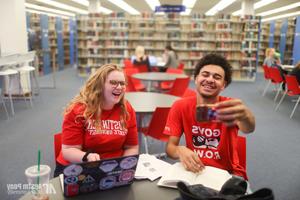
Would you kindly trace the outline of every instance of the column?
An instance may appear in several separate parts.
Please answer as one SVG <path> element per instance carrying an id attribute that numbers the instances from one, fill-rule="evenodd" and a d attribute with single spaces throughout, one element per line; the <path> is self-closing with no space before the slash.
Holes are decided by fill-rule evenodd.
<path id="1" fill-rule="evenodd" d="M 98 13 L 101 5 L 100 0 L 89 0 L 89 7 L 88 9 L 89 13 Z"/>
<path id="2" fill-rule="evenodd" d="M 243 0 L 241 4 L 241 9 L 242 11 L 241 16 L 248 15 L 253 15 L 255 14 L 254 9 L 254 1 L 252 0 Z"/>
<path id="3" fill-rule="evenodd" d="M 0 0 L 0 25 L 1 29 L 0 34 L 0 40 L 1 50 L 2 54 L 11 53 L 26 53 L 28 49 L 27 33 L 26 28 L 26 18 L 24 0 Z"/>

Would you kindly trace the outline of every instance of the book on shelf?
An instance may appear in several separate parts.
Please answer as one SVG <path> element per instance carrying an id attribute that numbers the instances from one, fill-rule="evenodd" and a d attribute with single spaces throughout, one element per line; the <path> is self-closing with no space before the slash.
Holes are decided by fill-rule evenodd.
<path id="1" fill-rule="evenodd" d="M 167 187 L 176 188 L 177 183 L 181 181 L 188 185 L 202 184 L 206 187 L 214 189 L 219 191 L 225 182 L 231 178 L 232 176 L 225 170 L 209 166 L 206 166 L 204 170 L 200 172 L 196 173 L 191 172 L 186 170 L 180 162 L 173 164 L 162 177 L 158 183 L 157 185 Z"/>

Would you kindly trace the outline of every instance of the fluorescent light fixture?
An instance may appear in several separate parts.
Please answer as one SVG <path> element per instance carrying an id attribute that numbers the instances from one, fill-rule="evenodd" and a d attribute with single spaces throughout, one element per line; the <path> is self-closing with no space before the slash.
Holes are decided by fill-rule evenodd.
<path id="1" fill-rule="evenodd" d="M 108 14 L 112 13 L 112 10 L 105 8 L 101 6 L 99 9 L 99 12 L 103 12 L 104 14 Z"/>
<path id="2" fill-rule="evenodd" d="M 181 12 L 181 15 L 189 15 L 191 12 L 197 0 L 183 0 L 182 5 L 184 5 L 186 8 L 185 12 Z"/>
<path id="3" fill-rule="evenodd" d="M 67 5 L 65 4 L 50 0 L 35 0 L 35 1 L 43 3 L 55 7 L 66 10 L 74 12 L 81 14 L 88 14 L 88 11 L 83 9 L 76 8 L 72 6 Z"/>
<path id="4" fill-rule="evenodd" d="M 265 16 L 273 14 L 284 11 L 295 8 L 300 6 L 300 2 L 299 2 L 292 4 L 278 8 L 271 10 L 265 12 L 259 13 L 256 15 Z"/>
<path id="5" fill-rule="evenodd" d="M 220 11 L 227 7 L 236 1 L 237 0 L 220 0 L 218 3 L 205 13 L 205 15 L 214 15 Z"/>
<path id="6" fill-rule="evenodd" d="M 63 15 L 73 17 L 76 15 L 73 13 L 68 12 L 55 9 L 51 8 L 49 8 L 41 6 L 35 5 L 36 4 L 25 3 L 25 7 L 28 8 L 40 11 L 50 12 L 51 13 Z"/>
<path id="7" fill-rule="evenodd" d="M 49 16 L 56 17 L 60 17 L 65 19 L 69 19 L 70 17 L 62 15 L 55 14 L 46 12 L 39 11 L 30 9 L 25 9 L 27 12 L 41 14 L 45 14 Z"/>
<path id="8" fill-rule="evenodd" d="M 89 6 L 89 1 L 87 0 L 70 0 L 84 6 Z"/>
<path id="9" fill-rule="evenodd" d="M 158 6 L 160 6 L 161 5 L 159 0 L 145 0 L 147 4 L 148 4 L 152 11 L 155 11 L 155 7 Z"/>
<path id="10" fill-rule="evenodd" d="M 291 17 L 295 16 L 300 15 L 300 11 L 296 11 L 298 12 L 287 13 L 287 14 L 280 15 L 273 17 L 263 19 L 265 18 L 263 18 L 262 21 L 263 22 L 274 20 L 278 19 Z"/>
<path id="11" fill-rule="evenodd" d="M 277 0 L 262 0 L 256 3 L 254 3 L 254 10 L 265 6 L 274 2 L 279 1 Z M 240 10 L 233 12 L 232 15 L 240 15 L 242 14 L 242 10 L 240 8 Z"/>
<path id="12" fill-rule="evenodd" d="M 126 1 L 120 0 L 108 0 L 108 1 L 124 10 L 125 11 L 133 15 L 138 15 L 141 13 L 135 9 L 125 2 Z"/>

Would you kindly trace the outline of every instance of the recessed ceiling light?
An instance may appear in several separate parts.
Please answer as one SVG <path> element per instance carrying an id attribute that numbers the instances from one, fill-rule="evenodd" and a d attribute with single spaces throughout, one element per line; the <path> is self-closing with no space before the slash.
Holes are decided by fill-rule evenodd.
<path id="1" fill-rule="evenodd" d="M 254 3 L 253 8 L 254 6 L 254 10 L 262 7 L 274 2 L 279 1 L 277 0 L 262 0 L 256 3 Z M 240 10 L 233 12 L 232 15 L 240 15 L 242 14 L 242 10 L 240 8 Z"/>
<path id="2" fill-rule="evenodd" d="M 279 19 L 291 17 L 295 16 L 300 15 L 300 11 L 296 11 L 298 12 L 287 13 L 287 14 L 280 15 L 273 17 L 267 18 L 263 18 L 262 21 L 263 22 L 274 20 Z"/>
<path id="3" fill-rule="evenodd" d="M 28 8 L 40 11 L 43 11 L 51 13 L 64 15 L 72 17 L 75 17 L 75 14 L 73 13 L 68 12 L 64 11 L 51 8 L 49 8 L 41 6 L 35 5 L 36 4 L 25 3 L 25 7 Z"/>
<path id="4" fill-rule="evenodd" d="M 185 12 L 182 12 L 181 15 L 189 15 L 191 12 L 197 0 L 183 0 L 182 5 L 184 5 L 186 8 Z"/>
<path id="5" fill-rule="evenodd" d="M 74 6 L 70 6 L 65 4 L 50 0 L 35 0 L 35 1 L 43 3 L 55 7 L 66 10 L 74 12 L 81 14 L 88 14 L 88 11 L 83 9 L 72 7 Z"/>
<path id="6" fill-rule="evenodd" d="M 133 15 L 138 15 L 141 13 L 135 9 L 125 2 L 126 1 L 120 0 L 108 0 L 108 1 L 124 10 L 125 11 Z"/>
<path id="7" fill-rule="evenodd" d="M 281 12 L 291 9 L 295 8 L 300 6 L 300 2 L 296 2 L 298 3 L 291 4 L 287 6 L 285 6 L 271 10 L 264 12 L 259 13 L 256 15 L 265 16 L 273 14 L 280 12 Z"/>
<path id="8" fill-rule="evenodd" d="M 218 3 L 205 13 L 205 15 L 214 15 L 220 11 L 227 7 L 236 1 L 237 0 L 222 0 L 218 2 Z"/>
<path id="9" fill-rule="evenodd" d="M 145 0 L 147 4 L 148 4 L 152 11 L 155 11 L 155 7 L 158 6 L 160 6 L 161 5 L 159 0 Z"/>

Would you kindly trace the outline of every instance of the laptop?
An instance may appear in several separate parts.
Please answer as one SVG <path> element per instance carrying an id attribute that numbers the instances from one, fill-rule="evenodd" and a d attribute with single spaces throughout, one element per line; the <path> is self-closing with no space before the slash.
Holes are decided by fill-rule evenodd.
<path id="1" fill-rule="evenodd" d="M 67 197 L 76 196 L 81 194 L 110 189 L 121 186 L 130 185 L 133 181 L 138 161 L 139 155 L 131 155 L 133 156 L 128 156 L 109 159 L 102 160 L 91 162 L 87 162 L 72 164 L 68 165 L 60 176 L 60 179 L 64 195 Z"/>

